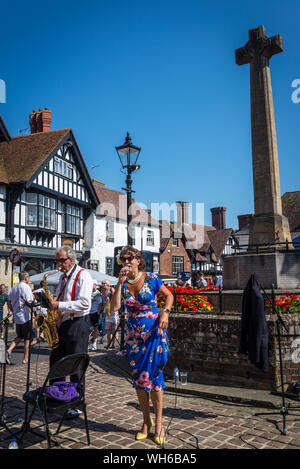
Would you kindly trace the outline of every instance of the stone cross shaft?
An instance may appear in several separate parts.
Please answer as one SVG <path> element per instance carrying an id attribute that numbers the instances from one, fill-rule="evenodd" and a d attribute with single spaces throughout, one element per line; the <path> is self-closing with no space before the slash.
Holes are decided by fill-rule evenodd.
<path id="1" fill-rule="evenodd" d="M 282 37 L 278 35 L 268 38 L 264 26 L 260 26 L 249 31 L 249 40 L 245 46 L 235 50 L 236 64 L 241 65 L 250 63 L 251 111 L 252 155 L 255 216 L 250 226 L 250 235 L 249 244 L 271 243 L 277 241 L 290 241 L 290 234 L 287 220 L 282 215 L 282 210 L 280 186 L 278 156 L 275 121 L 269 60 L 273 55 L 283 51 L 283 44 Z"/>

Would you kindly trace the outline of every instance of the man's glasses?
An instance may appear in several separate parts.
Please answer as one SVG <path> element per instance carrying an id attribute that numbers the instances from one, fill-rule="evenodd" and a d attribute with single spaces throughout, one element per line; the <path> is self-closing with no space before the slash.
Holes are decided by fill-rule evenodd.
<path id="1" fill-rule="evenodd" d="M 124 263 L 127 261 L 131 262 L 134 258 L 133 256 L 128 256 L 130 257 L 120 257 L 121 262 Z"/>
<path id="2" fill-rule="evenodd" d="M 65 258 L 61 258 L 57 259 L 56 260 L 57 265 L 59 263 L 64 263 L 67 259 L 68 261 L 69 257 Z"/>

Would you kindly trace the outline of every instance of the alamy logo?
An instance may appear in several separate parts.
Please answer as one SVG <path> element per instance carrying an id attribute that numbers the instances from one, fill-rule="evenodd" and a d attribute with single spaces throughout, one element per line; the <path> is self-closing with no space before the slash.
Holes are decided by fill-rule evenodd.
<path id="1" fill-rule="evenodd" d="M 0 79 L 0 103 L 6 103 L 6 84 L 4 80 Z"/>
<path id="2" fill-rule="evenodd" d="M 293 103 L 298 104 L 300 101 L 300 79 L 294 79 L 292 83 L 292 88 L 297 88 L 292 92 L 291 99 Z"/>

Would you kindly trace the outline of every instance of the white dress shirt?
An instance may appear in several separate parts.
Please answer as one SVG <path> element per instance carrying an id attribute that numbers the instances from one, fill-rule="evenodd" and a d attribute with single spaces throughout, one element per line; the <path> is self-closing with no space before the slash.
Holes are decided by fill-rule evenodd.
<path id="1" fill-rule="evenodd" d="M 11 302 L 12 310 L 14 314 L 14 320 L 15 324 L 23 324 L 27 322 L 31 319 L 31 315 L 29 310 L 27 306 L 25 305 L 25 301 L 30 302 L 34 300 L 33 296 L 32 291 L 28 284 L 22 281 L 19 284 L 12 288 L 8 296 L 8 300 Z"/>
<path id="2" fill-rule="evenodd" d="M 73 267 L 66 273 L 67 277 L 67 282 L 62 294 L 60 294 L 62 291 L 64 283 L 64 274 L 61 275 L 56 292 L 56 296 L 59 303 L 58 309 L 62 315 L 62 323 L 72 317 L 82 317 L 89 314 L 91 306 L 91 299 L 93 288 L 93 281 L 89 273 L 84 268 L 80 273 L 75 286 L 75 300 L 71 300 L 74 281 L 78 273 L 82 268 L 77 265 L 74 271 Z"/>

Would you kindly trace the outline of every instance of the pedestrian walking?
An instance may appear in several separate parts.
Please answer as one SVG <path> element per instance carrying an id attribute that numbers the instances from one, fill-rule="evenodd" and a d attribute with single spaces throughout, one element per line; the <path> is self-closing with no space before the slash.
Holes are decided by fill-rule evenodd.
<path id="1" fill-rule="evenodd" d="M 13 340 L 7 351 L 7 363 L 10 363 L 11 355 L 14 348 L 24 339 L 24 357 L 23 362 L 24 364 L 28 362 L 30 340 L 32 336 L 31 321 L 31 314 L 29 309 L 25 302 L 33 302 L 34 298 L 29 283 L 29 276 L 28 272 L 24 271 L 19 273 L 19 279 L 20 283 L 14 287 L 13 287 L 8 296 L 7 302 L 9 310 L 13 312 L 13 318 L 16 325 L 16 331 L 17 335 Z"/>

